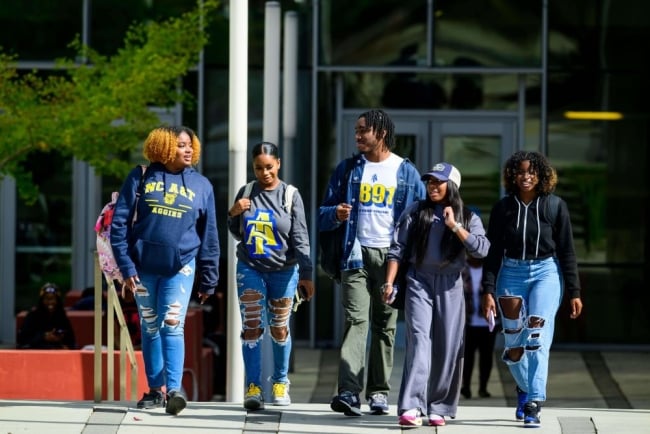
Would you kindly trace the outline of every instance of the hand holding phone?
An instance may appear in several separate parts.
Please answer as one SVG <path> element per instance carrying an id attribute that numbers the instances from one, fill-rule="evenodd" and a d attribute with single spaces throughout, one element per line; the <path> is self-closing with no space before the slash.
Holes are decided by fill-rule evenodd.
<path id="1" fill-rule="evenodd" d="M 495 325 L 495 318 L 494 311 L 492 310 L 490 310 L 488 314 L 488 320 L 487 318 L 488 324 L 488 328 L 491 333 L 494 329 Z"/>

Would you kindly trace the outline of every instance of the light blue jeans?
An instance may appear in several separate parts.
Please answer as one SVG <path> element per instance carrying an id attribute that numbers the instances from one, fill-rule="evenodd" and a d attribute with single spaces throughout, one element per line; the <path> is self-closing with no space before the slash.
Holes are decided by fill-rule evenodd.
<path id="1" fill-rule="evenodd" d="M 166 384 L 167 392 L 174 390 L 180 391 L 182 387 L 182 380 L 185 354 L 184 327 L 188 304 L 192 293 L 195 271 L 195 261 L 194 259 L 172 277 L 146 273 L 139 273 L 141 282 L 145 289 L 136 291 L 135 297 L 139 311 L 142 340 L 142 351 L 149 388 L 159 388 Z"/>
<path id="2" fill-rule="evenodd" d="M 242 321 L 242 332 L 241 336 L 243 359 L 245 367 L 246 385 L 253 383 L 262 387 L 262 350 L 261 341 L 264 335 L 265 325 L 269 326 L 269 334 L 272 340 L 273 360 L 273 373 L 271 379 L 273 383 L 290 383 L 288 377 L 289 363 L 292 346 L 290 331 L 290 320 L 294 296 L 298 281 L 298 266 L 285 270 L 270 272 L 259 272 L 241 260 L 237 264 L 237 282 L 239 302 Z"/>
<path id="3" fill-rule="evenodd" d="M 505 346 L 503 358 L 520 389 L 528 393 L 528 401 L 545 401 L 550 351 L 554 332 L 555 318 L 561 302 L 563 293 L 563 285 L 557 260 L 553 257 L 540 260 L 517 260 L 504 257 L 497 281 L 496 292 L 497 301 L 501 314 Z M 507 352 L 512 349 L 523 350 L 523 356 L 518 360 L 512 360 Z M 513 301 L 518 307 L 518 312 L 508 314 L 507 304 L 512 305 Z"/>

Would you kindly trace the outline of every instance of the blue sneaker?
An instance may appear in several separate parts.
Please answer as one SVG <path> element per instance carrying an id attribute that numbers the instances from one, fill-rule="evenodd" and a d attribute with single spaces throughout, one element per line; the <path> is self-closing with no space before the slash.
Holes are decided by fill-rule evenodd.
<path id="1" fill-rule="evenodd" d="M 537 401 L 532 401 L 525 404 L 524 409 L 525 416 L 524 417 L 524 427 L 529 428 L 535 428 L 540 426 L 541 403 Z"/>
<path id="2" fill-rule="evenodd" d="M 517 385 L 516 389 L 517 397 L 517 402 L 518 402 L 516 410 L 515 416 L 517 420 L 523 420 L 525 416 L 524 411 L 524 407 L 528 400 L 527 392 L 522 391 Z"/>
<path id="3" fill-rule="evenodd" d="M 377 392 L 372 394 L 371 393 L 369 400 L 369 404 L 370 410 L 373 415 L 384 415 L 389 413 L 389 408 L 386 394 L 381 393 Z"/>
<path id="4" fill-rule="evenodd" d="M 359 395 L 355 393 L 348 391 L 343 391 L 338 395 L 333 398 L 330 404 L 331 409 L 337 412 L 341 412 L 348 416 L 361 416 L 360 403 Z"/>

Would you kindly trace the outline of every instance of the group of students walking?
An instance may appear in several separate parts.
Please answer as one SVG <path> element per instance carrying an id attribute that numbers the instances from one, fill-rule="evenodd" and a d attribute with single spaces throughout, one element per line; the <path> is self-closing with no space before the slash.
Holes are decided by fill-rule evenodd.
<path id="1" fill-rule="evenodd" d="M 411 161 L 394 153 L 395 135 L 393 120 L 382 110 L 371 110 L 358 116 L 354 131 L 358 153 L 351 160 L 341 161 L 332 173 L 318 215 L 318 231 L 344 229 L 340 249 L 340 289 L 344 318 L 344 334 L 340 351 L 337 392 L 330 402 L 331 409 L 349 416 L 361 416 L 361 392 L 374 415 L 388 414 L 398 311 L 390 304 L 396 291 L 403 291 L 406 334 L 404 369 L 397 401 L 398 424 L 405 426 L 442 425 L 456 416 L 460 393 L 468 386 L 463 374 L 466 314 L 463 272 L 468 261 L 484 261 L 478 310 L 485 319 L 500 317 L 506 344 L 502 356 L 517 384 L 518 406 L 514 415 L 528 426 L 539 426 L 541 405 L 546 399 L 546 382 L 555 318 L 565 292 L 569 293 L 572 319 L 580 315 L 582 307 L 569 212 L 565 202 L 553 194 L 558 175 L 541 153 L 518 151 L 507 160 L 502 174 L 507 195 L 493 206 L 486 234 L 480 217 L 463 202 L 460 192 L 462 176 L 457 166 L 441 161 L 421 175 Z M 150 389 L 137 404 L 139 408 L 164 407 L 169 414 L 177 414 L 188 404 L 181 387 L 183 360 L 183 322 L 196 273 L 201 303 L 213 293 L 218 281 L 219 248 L 213 190 L 209 181 L 191 167 L 199 161 L 200 143 L 190 128 L 162 127 L 153 131 L 145 142 L 144 155 L 151 163 L 144 175 L 136 167 L 126 179 L 117 203 L 111 235 L 113 249 L 127 288 L 135 294 L 141 319 L 143 356 Z M 314 295 L 313 268 L 304 206 L 300 193 L 279 178 L 280 160 L 277 145 L 262 141 L 251 150 L 255 181 L 241 187 L 228 211 L 228 230 L 237 241 L 237 292 L 242 320 L 241 345 L 245 368 L 245 409 L 264 409 L 261 340 L 267 327 L 272 343 L 273 372 L 270 379 L 273 405 L 290 405 L 288 369 L 291 350 L 290 319 L 297 287 L 306 301 Z M 400 266 L 406 268 L 404 287 L 395 287 Z M 134 210 L 139 216 L 132 228 L 128 223 Z M 139 176 L 145 176 L 142 191 L 138 191 Z M 481 395 L 487 394 L 481 373 Z"/>

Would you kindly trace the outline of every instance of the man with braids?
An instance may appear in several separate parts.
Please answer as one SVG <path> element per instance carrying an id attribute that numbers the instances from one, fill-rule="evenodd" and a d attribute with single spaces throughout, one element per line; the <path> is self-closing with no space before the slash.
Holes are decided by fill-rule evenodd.
<path id="1" fill-rule="evenodd" d="M 137 404 L 138 408 L 164 407 L 167 413 L 176 415 L 187 406 L 187 399 L 182 390 L 182 378 L 185 352 L 184 341 L 184 324 L 195 276 L 199 274 L 198 293 L 202 305 L 215 290 L 219 279 L 218 264 L 220 255 L 213 188 L 210 181 L 191 167 L 198 163 L 201 149 L 199 139 L 193 131 L 186 127 L 162 127 L 152 130 L 144 143 L 144 157 L 151 162 L 143 175 L 140 167 L 134 168 L 126 178 L 117 200 L 111 227 L 111 243 L 116 261 L 125 280 L 126 289 L 134 293 L 140 319 L 142 351 L 149 390 Z M 130 221 L 134 210 L 138 215 L 132 228 Z"/>
<path id="2" fill-rule="evenodd" d="M 365 394 L 371 413 L 379 415 L 388 413 L 389 380 L 393 366 L 394 344 L 398 311 L 383 302 L 382 287 L 386 273 L 386 257 L 396 223 L 402 212 L 410 203 L 425 197 L 426 192 L 418 171 L 410 161 L 391 152 L 394 147 L 394 123 L 383 110 L 371 110 L 360 115 L 355 123 L 355 139 L 359 153 L 350 160 L 340 162 L 330 178 L 326 195 L 319 209 L 319 231 L 330 231 L 345 224 L 345 234 L 341 248 L 341 283 L 342 303 L 345 314 L 345 329 L 340 354 L 338 381 L 338 393 L 331 401 L 331 408 L 348 416 L 362 416 L 359 395 L 363 390 L 366 361 L 366 345 L 369 328 L 371 333 Z"/>
<path id="3" fill-rule="evenodd" d="M 554 332 L 555 318 L 566 288 L 570 298 L 571 318 L 576 319 L 581 313 L 580 287 L 569 212 L 565 201 L 552 194 L 557 183 L 557 173 L 544 156 L 537 152 L 517 151 L 505 162 L 502 178 L 507 195 L 495 204 L 491 212 L 487 234 L 491 246 L 484 265 L 482 307 L 485 318 L 499 306 L 505 342 L 502 359 L 507 365 L 516 383 L 518 404 L 515 415 L 517 420 L 523 420 L 525 427 L 539 427 L 541 406 L 545 399 L 550 351 Z"/>

